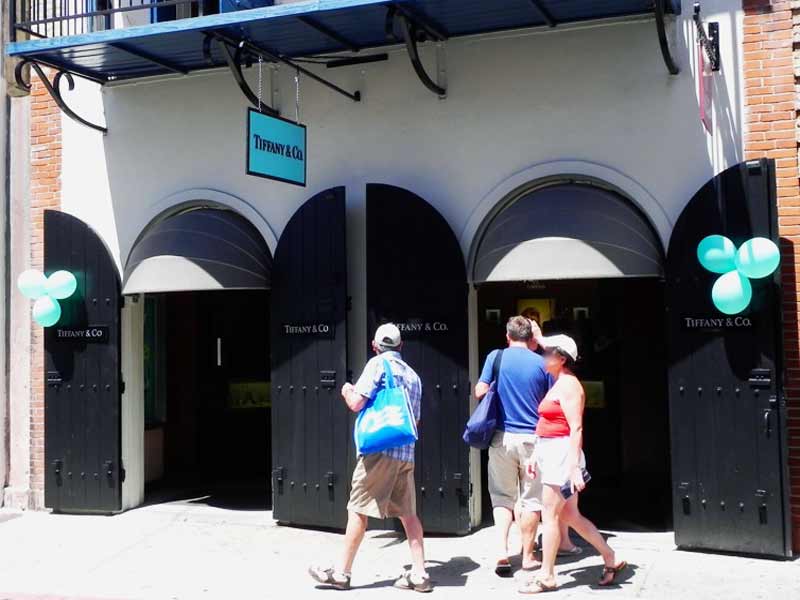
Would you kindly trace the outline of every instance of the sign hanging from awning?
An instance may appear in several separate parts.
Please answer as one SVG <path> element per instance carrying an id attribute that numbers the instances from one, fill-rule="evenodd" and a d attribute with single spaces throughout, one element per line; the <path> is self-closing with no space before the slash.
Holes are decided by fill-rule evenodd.
<path id="1" fill-rule="evenodd" d="M 306 154 L 307 133 L 305 125 L 262 113 L 254 109 L 248 109 L 247 122 L 247 174 L 263 177 L 296 185 L 305 186 L 307 169 Z"/>

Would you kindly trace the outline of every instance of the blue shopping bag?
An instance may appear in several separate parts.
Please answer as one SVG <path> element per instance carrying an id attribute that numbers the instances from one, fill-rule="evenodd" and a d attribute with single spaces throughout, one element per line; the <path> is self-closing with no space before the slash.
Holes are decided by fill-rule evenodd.
<path id="1" fill-rule="evenodd" d="M 357 417 L 354 430 L 355 445 L 359 454 L 371 454 L 413 443 L 418 439 L 416 424 L 406 388 L 396 385 L 388 360 L 384 359 L 384 384 L 367 403 Z"/>

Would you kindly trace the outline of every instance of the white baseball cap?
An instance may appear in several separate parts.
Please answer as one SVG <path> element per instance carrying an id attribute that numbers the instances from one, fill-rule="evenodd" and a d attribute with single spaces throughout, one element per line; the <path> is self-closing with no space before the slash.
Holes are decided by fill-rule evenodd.
<path id="1" fill-rule="evenodd" d="M 577 361 L 578 357 L 578 350 L 576 342 L 570 336 L 563 334 L 558 334 L 556 335 L 543 337 L 536 341 L 545 349 L 556 349 L 562 352 L 568 356 L 574 361 Z"/>
<path id="2" fill-rule="evenodd" d="M 387 348 L 395 348 L 401 345 L 402 342 L 401 335 L 399 328 L 393 323 L 385 323 L 387 324 L 380 325 L 375 332 L 374 341 L 377 345 Z"/>

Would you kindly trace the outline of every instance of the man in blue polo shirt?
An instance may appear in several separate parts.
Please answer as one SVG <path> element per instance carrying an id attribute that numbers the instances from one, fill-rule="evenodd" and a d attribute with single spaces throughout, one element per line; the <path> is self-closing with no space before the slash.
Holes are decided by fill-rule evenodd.
<path id="1" fill-rule="evenodd" d="M 551 386 L 551 379 L 545 370 L 543 359 L 529 348 L 533 339 L 532 323 L 526 317 L 516 316 L 509 319 L 506 329 L 508 347 L 504 349 L 500 358 L 497 392 L 500 400 L 501 421 L 489 449 L 488 484 L 493 510 L 494 521 L 499 534 L 500 552 L 495 571 L 500 576 L 511 576 L 508 546 L 508 537 L 518 498 L 522 513 L 520 521 L 523 543 L 523 569 L 530 570 L 540 566 L 534 555 L 534 539 L 541 512 L 542 485 L 534 473 L 528 469 L 536 444 L 535 428 L 538 422 L 538 406 Z M 494 364 L 499 350 L 494 350 L 487 358 L 474 393 L 479 400 L 486 394 L 493 379 Z"/>

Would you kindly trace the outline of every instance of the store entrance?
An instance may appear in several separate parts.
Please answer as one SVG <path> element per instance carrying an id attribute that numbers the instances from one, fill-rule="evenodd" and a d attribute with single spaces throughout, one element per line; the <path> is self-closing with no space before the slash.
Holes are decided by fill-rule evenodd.
<path id="1" fill-rule="evenodd" d="M 580 498 L 581 510 L 600 527 L 628 530 L 662 530 L 671 528 L 671 496 L 668 401 L 667 392 L 667 361 L 663 323 L 664 291 L 663 282 L 655 278 L 531 282 L 487 283 L 478 288 L 480 361 L 493 349 L 505 344 L 505 323 L 510 316 L 522 313 L 539 320 L 546 335 L 564 332 L 576 338 L 581 356 L 577 373 L 586 390 L 586 407 L 584 417 L 584 447 L 592 481 Z M 483 515 L 492 515 L 484 480 Z"/>
<path id="2" fill-rule="evenodd" d="M 145 295 L 145 463 L 146 499 L 147 503 L 184 501 L 237 509 L 261 510 L 270 508 L 271 498 L 269 470 L 271 462 L 269 292 L 264 290 L 225 290 L 215 291 L 151 294 Z"/>

